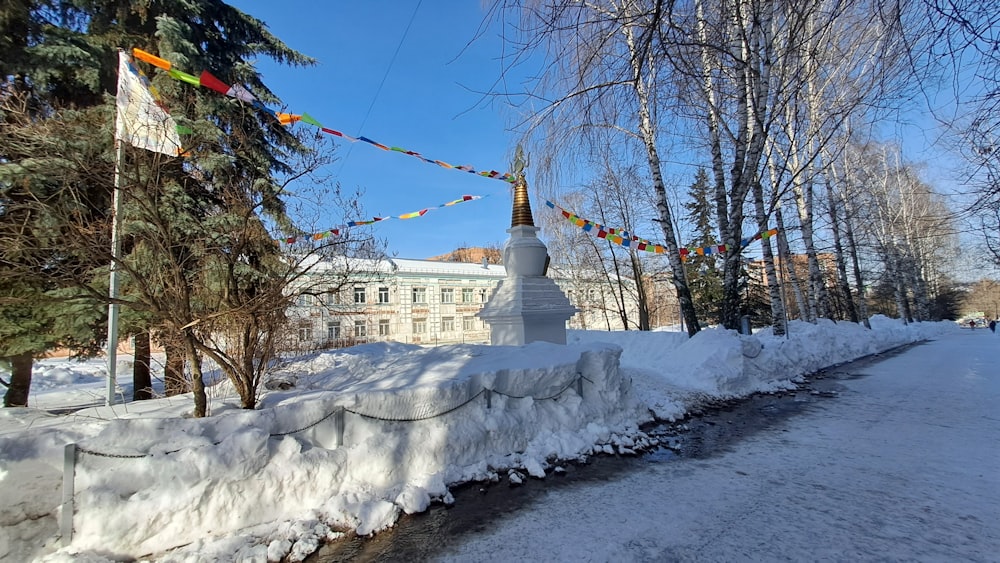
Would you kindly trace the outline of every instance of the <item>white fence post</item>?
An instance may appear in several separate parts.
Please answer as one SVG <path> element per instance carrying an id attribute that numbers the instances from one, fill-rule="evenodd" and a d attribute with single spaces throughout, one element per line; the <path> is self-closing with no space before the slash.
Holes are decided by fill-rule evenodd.
<path id="1" fill-rule="evenodd" d="M 64 452 L 63 499 L 60 516 L 60 528 L 63 547 L 70 545 L 72 540 L 73 528 L 74 496 L 76 453 L 76 447 L 75 442 L 65 445 Z"/>

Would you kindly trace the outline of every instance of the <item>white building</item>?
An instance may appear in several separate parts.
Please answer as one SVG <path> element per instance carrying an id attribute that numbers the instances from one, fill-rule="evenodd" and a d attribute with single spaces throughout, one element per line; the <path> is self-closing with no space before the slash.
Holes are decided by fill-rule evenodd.
<path id="1" fill-rule="evenodd" d="M 306 283 L 311 289 L 297 298 L 296 304 L 289 312 L 294 329 L 289 347 L 300 349 L 324 349 L 377 341 L 393 341 L 419 344 L 490 343 L 490 327 L 476 316 L 499 282 L 507 276 L 503 265 L 389 258 L 382 260 L 355 261 L 354 272 L 346 277 L 331 262 L 314 266 Z M 612 293 L 614 287 L 604 277 L 583 275 L 553 266 L 548 273 L 580 311 L 567 322 L 567 329 L 623 330 L 617 304 L 623 300 L 630 320 L 637 316 L 633 292 Z M 665 308 L 653 321 L 658 326 L 676 322 L 676 300 L 665 291 L 653 298 Z"/>
<path id="2" fill-rule="evenodd" d="M 505 275 L 504 266 L 389 258 L 379 261 L 365 261 L 363 266 L 346 279 L 333 273 L 333 267 L 322 264 L 314 268 L 308 281 L 309 291 L 298 296 L 296 304 L 290 312 L 300 348 L 329 348 L 383 340 L 422 344 L 455 343 L 489 343 L 490 330 L 476 315 L 496 285 Z M 323 277 L 330 272 L 330 284 L 324 284 Z"/>

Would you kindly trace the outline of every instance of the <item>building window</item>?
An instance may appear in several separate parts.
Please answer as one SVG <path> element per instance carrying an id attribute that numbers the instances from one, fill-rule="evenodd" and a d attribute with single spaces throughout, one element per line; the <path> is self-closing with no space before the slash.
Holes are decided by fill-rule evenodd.
<path id="1" fill-rule="evenodd" d="M 422 287 L 412 287 L 412 302 L 416 304 L 424 304 L 427 302 L 426 295 L 426 288 Z"/>
<path id="2" fill-rule="evenodd" d="M 366 303 L 366 291 L 365 287 L 354 287 L 354 304 L 362 304 Z"/>
<path id="3" fill-rule="evenodd" d="M 342 298 L 339 289 L 330 289 L 327 293 L 326 304 L 336 304 L 338 305 L 342 303 Z"/>
<path id="4" fill-rule="evenodd" d="M 462 303 L 468 304 L 473 302 L 473 292 L 474 292 L 473 288 L 462 288 Z"/>
<path id="5" fill-rule="evenodd" d="M 312 341 L 312 328 L 307 326 L 305 327 L 299 327 L 298 332 L 299 341 L 303 342 Z"/>
<path id="6" fill-rule="evenodd" d="M 354 336 L 357 338 L 362 338 L 367 336 L 367 328 L 366 321 L 360 320 L 355 321 L 354 328 Z"/>
<path id="7" fill-rule="evenodd" d="M 455 322 L 454 317 L 442 317 L 441 324 L 441 332 L 455 332 Z"/>
<path id="8" fill-rule="evenodd" d="M 596 301 L 596 291 L 593 289 L 589 289 L 588 292 L 588 297 L 589 301 L 594 302 Z"/>
<path id="9" fill-rule="evenodd" d="M 380 319 L 379 322 L 378 332 L 379 336 L 390 336 L 390 321 L 387 319 Z"/>
<path id="10" fill-rule="evenodd" d="M 447 304 L 451 304 L 455 303 L 454 296 L 454 288 L 441 288 L 441 303 Z"/>
<path id="11" fill-rule="evenodd" d="M 327 325 L 327 340 L 337 340 L 341 338 L 341 329 L 340 322 L 330 321 Z"/>
<path id="12" fill-rule="evenodd" d="M 487 290 L 485 289 L 481 289 L 480 292 L 480 302 L 482 303 L 486 303 L 487 295 Z"/>
<path id="13" fill-rule="evenodd" d="M 474 322 L 475 318 L 468 316 L 466 317 L 462 317 L 462 321 L 463 331 L 470 331 L 474 330 Z"/>
<path id="14" fill-rule="evenodd" d="M 389 296 L 389 287 L 380 287 L 378 290 L 378 303 L 382 304 L 386 304 L 390 303 Z"/>
<path id="15" fill-rule="evenodd" d="M 419 318 L 413 320 L 412 325 L 412 332 L 415 334 L 422 334 L 426 333 L 427 326 L 425 318 Z"/>
<path id="16" fill-rule="evenodd" d="M 313 296 L 311 295 L 303 294 L 298 296 L 297 301 L 297 305 L 300 307 L 308 307 L 312 306 L 313 302 Z"/>

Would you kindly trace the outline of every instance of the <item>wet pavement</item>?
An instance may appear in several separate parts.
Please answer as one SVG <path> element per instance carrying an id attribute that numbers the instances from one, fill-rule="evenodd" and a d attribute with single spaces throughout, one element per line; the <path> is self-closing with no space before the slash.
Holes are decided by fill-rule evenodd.
<path id="1" fill-rule="evenodd" d="M 435 505 L 423 513 L 403 516 L 393 528 L 369 538 L 353 537 L 327 545 L 305 560 L 311 563 L 393 561 L 418 561 L 431 559 L 456 537 L 489 530 L 496 522 L 512 514 L 531 510 L 534 503 L 543 501 L 545 493 L 567 487 L 585 487 L 589 484 L 612 481 L 621 475 L 649 464 L 677 462 L 686 459 L 704 459 L 723 454 L 733 445 L 763 430 L 779 429 L 800 414 L 824 401 L 835 400 L 844 388 L 841 381 L 865 377 L 864 367 L 906 351 L 910 345 L 824 370 L 807 378 L 792 391 L 754 395 L 744 399 L 706 404 L 692 411 L 684 421 L 649 425 L 643 429 L 649 436 L 657 438 L 662 446 L 636 456 L 593 456 L 585 463 L 563 463 L 564 472 L 550 474 L 544 479 L 526 479 L 523 485 L 512 487 L 505 479 L 497 483 L 473 483 L 451 488 L 456 503 L 450 506 Z"/>

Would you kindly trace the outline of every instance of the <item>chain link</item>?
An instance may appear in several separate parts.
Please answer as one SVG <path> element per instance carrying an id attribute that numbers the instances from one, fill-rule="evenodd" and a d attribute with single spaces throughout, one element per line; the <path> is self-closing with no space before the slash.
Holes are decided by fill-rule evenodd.
<path id="1" fill-rule="evenodd" d="M 561 390 L 549 397 L 536 398 L 531 396 L 532 395 L 520 396 L 510 395 L 496 390 L 492 391 L 496 393 L 511 398 L 518 399 L 531 398 L 536 401 L 547 400 L 553 400 L 557 398 L 575 384 L 580 376 L 574 378 Z"/>
<path id="2" fill-rule="evenodd" d="M 469 399 L 456 406 L 439 413 L 416 418 L 393 418 L 370 415 L 345 408 L 345 411 L 369 419 L 390 422 L 413 422 L 427 420 L 448 414 L 472 402 L 487 390 L 483 389 Z"/>
<path id="3" fill-rule="evenodd" d="M 152 456 L 152 454 L 118 454 L 99 452 L 83 448 L 78 445 L 76 448 L 77 452 L 98 457 L 125 459 L 138 459 Z"/>
<path id="4" fill-rule="evenodd" d="M 315 422 L 299 429 L 285 432 L 275 433 L 270 433 L 268 437 L 275 437 L 288 435 L 300 432 L 306 430 L 315 426 L 321 423 L 338 412 L 338 411 L 343 409 L 343 407 L 338 407 Z"/>

